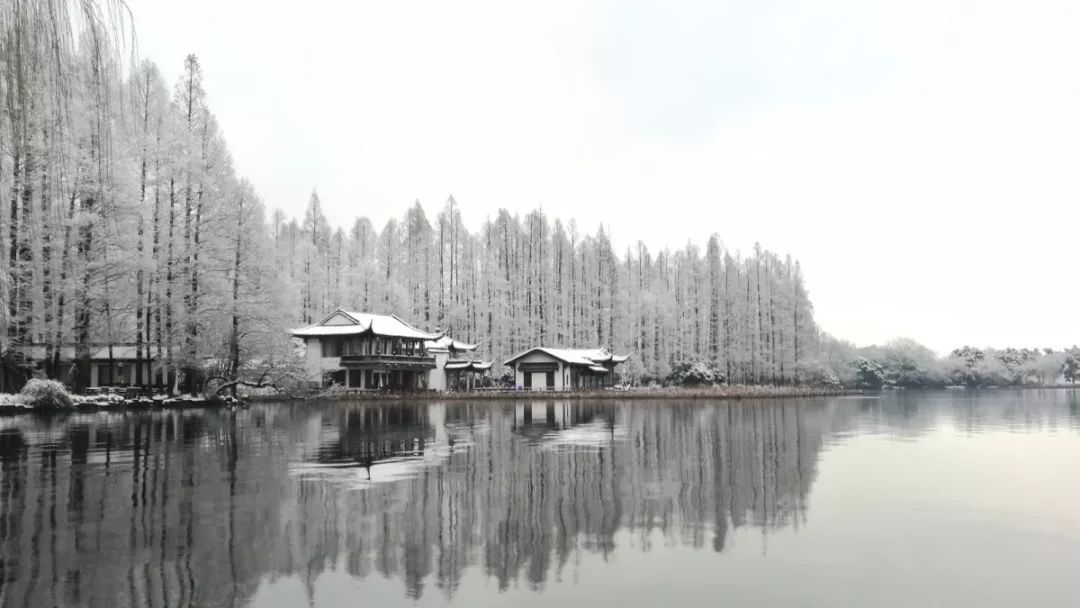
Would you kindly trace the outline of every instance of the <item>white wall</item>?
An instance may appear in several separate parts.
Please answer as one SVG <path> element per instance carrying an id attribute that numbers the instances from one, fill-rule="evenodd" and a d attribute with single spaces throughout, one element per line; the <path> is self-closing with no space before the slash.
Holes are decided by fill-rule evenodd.
<path id="1" fill-rule="evenodd" d="M 428 351 L 433 355 L 435 359 L 436 368 L 429 371 L 428 376 L 428 388 L 432 390 L 441 391 L 447 390 L 447 375 L 444 367 L 449 359 L 449 352 Z"/>
<path id="2" fill-rule="evenodd" d="M 323 358 L 320 337 L 309 337 L 305 339 L 306 351 L 305 363 L 306 371 L 309 380 L 319 380 L 321 373 L 329 371 L 335 371 L 341 369 L 340 357 L 331 357 Z"/>
<path id="3" fill-rule="evenodd" d="M 520 366 L 523 363 L 555 363 L 559 366 L 555 372 L 555 383 L 554 390 L 564 390 L 564 379 L 566 375 L 564 363 L 560 360 L 542 352 L 535 352 L 527 355 L 515 362 L 515 387 L 523 388 L 525 384 L 525 372 L 521 371 Z M 533 374 L 532 383 L 532 390 L 546 390 L 546 372 L 530 372 Z"/>

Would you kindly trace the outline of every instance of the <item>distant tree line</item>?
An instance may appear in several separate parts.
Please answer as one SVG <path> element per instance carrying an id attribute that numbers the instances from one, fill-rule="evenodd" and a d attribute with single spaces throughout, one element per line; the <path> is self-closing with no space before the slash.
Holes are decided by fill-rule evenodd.
<path id="1" fill-rule="evenodd" d="M 987 387 L 1051 386 L 1063 383 L 1074 383 L 1080 380 L 1080 349 L 1076 346 L 1063 350 L 1028 348 L 983 349 L 965 346 L 954 350 L 944 357 L 939 357 L 928 348 L 910 339 L 898 339 L 884 345 L 858 348 L 849 343 L 826 336 L 822 340 L 821 358 L 810 364 L 818 381 L 872 389 L 890 387 L 915 388 L 941 388 L 949 386 L 959 386 L 972 388 Z"/>

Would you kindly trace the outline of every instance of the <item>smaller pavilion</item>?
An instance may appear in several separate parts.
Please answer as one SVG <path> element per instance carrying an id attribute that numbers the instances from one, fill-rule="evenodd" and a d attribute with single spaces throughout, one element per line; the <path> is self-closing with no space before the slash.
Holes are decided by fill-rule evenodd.
<path id="1" fill-rule="evenodd" d="M 492 368 L 494 362 L 475 359 L 472 354 L 480 345 L 461 342 L 445 335 L 440 338 L 425 343 L 425 349 L 435 357 L 436 368 L 429 372 L 428 388 L 437 391 L 459 390 L 471 390 L 475 388 L 477 379 Z"/>

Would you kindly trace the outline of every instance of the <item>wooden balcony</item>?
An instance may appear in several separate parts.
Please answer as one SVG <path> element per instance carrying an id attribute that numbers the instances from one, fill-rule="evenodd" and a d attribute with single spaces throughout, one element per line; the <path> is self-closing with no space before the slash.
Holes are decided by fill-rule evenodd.
<path id="1" fill-rule="evenodd" d="M 342 366 L 355 369 L 390 370 L 418 371 L 435 369 L 435 360 L 433 355 L 403 355 L 381 354 L 343 354 L 340 359 Z"/>

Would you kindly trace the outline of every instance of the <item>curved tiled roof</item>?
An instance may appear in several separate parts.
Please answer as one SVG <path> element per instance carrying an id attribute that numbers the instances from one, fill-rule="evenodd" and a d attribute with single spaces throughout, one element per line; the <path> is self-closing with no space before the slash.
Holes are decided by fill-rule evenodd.
<path id="1" fill-rule="evenodd" d="M 358 312 L 346 311 L 338 309 L 326 317 L 317 324 L 292 330 L 291 335 L 299 337 L 311 337 L 341 335 L 354 335 L 370 332 L 379 336 L 424 340 L 436 340 L 442 337 L 442 334 L 423 331 L 409 324 L 395 315 L 386 315 Z M 334 325 L 325 325 L 328 320 L 338 314 L 343 314 L 351 320 L 352 324 Z"/>
<path id="2" fill-rule="evenodd" d="M 444 334 L 440 339 L 425 342 L 425 348 L 429 350 L 441 350 L 471 351 L 478 349 L 478 344 L 471 344 L 458 341 Z"/>
<path id="3" fill-rule="evenodd" d="M 485 371 L 491 368 L 494 362 L 474 361 L 454 360 L 446 363 L 444 370 L 445 369 L 451 371 Z"/>
<path id="4" fill-rule="evenodd" d="M 503 365 L 510 365 L 515 361 L 533 352 L 541 352 L 572 365 L 579 365 L 592 367 L 604 362 L 622 363 L 628 359 L 630 355 L 614 355 L 605 349 L 563 349 L 543 347 L 535 347 L 516 355 L 505 361 Z"/>

